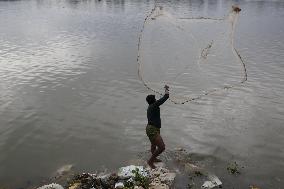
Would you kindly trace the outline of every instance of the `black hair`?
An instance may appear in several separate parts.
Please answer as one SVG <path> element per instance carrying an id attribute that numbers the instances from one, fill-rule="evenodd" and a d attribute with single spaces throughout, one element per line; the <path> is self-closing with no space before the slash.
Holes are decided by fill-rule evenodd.
<path id="1" fill-rule="evenodd" d="M 156 101 L 155 96 L 156 95 L 149 95 L 146 97 L 146 101 L 147 101 L 149 105 L 154 103 Z"/>

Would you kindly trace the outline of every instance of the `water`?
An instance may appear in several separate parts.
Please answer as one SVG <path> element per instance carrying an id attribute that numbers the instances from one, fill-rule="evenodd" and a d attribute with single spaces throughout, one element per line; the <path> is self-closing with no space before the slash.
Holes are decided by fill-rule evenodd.
<path id="1" fill-rule="evenodd" d="M 153 1 L 133 1 L 49 0 L 25 0 L 21 1 L 0 1 L 0 164 L 0 183 L 2 187 L 13 188 L 26 187 L 35 184 L 52 175 L 57 168 L 65 164 L 74 164 L 77 171 L 88 171 L 118 168 L 150 147 L 144 132 L 146 121 L 145 112 L 146 108 L 145 97 L 149 92 L 141 83 L 138 77 L 136 60 L 138 36 L 145 17 L 155 5 Z M 232 4 L 238 4 L 242 9 L 237 25 L 235 45 L 240 52 L 246 64 L 248 72 L 248 80 L 244 86 L 221 92 L 184 105 L 178 105 L 168 102 L 162 107 L 162 134 L 168 149 L 181 146 L 208 164 L 224 183 L 225 188 L 246 188 L 254 184 L 262 188 L 283 188 L 284 170 L 284 128 L 284 69 L 283 65 L 284 53 L 284 3 L 280 1 L 193 1 L 159 2 L 172 9 L 173 16 L 190 16 L 221 17 L 225 15 Z M 227 176 L 226 164 L 235 160 L 244 167 L 239 177 Z"/>

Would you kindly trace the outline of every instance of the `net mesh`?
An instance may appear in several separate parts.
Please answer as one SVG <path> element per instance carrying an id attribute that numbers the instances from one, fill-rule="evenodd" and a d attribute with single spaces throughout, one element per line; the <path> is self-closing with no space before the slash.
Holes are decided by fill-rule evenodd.
<path id="1" fill-rule="evenodd" d="M 234 33 L 239 12 L 234 9 L 225 18 L 206 18 L 202 17 L 192 18 L 177 18 L 160 6 L 156 5 L 145 19 L 139 38 L 137 59 L 138 65 L 138 75 L 144 85 L 153 92 L 162 95 L 163 90 L 162 86 L 167 83 L 171 88 L 170 100 L 177 104 L 183 104 L 198 99 L 215 92 L 221 90 L 229 89 L 246 81 L 247 75 L 245 65 L 240 55 L 234 45 Z"/>

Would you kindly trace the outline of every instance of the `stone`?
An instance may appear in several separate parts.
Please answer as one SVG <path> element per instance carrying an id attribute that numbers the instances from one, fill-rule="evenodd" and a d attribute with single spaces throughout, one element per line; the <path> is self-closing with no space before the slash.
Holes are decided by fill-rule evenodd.
<path id="1" fill-rule="evenodd" d="M 168 185 L 172 185 L 176 176 L 176 175 L 175 173 L 167 172 L 169 173 L 164 173 L 159 176 L 159 180 L 160 179 L 162 183 L 164 183 Z"/>
<path id="2" fill-rule="evenodd" d="M 141 166 L 129 165 L 131 166 L 121 167 L 119 170 L 117 174 L 120 180 L 121 179 L 127 179 L 134 176 L 134 173 L 131 171 L 135 171 L 137 168 L 140 175 L 141 174 L 143 176 L 147 177 L 148 175 L 147 171 L 145 170 L 143 166 Z"/>
<path id="3" fill-rule="evenodd" d="M 80 175 L 76 175 L 69 181 L 68 186 L 70 186 L 66 188 L 71 189 L 79 189 L 88 188 L 88 189 L 92 187 L 96 182 L 96 180 L 93 176 L 93 175 L 88 173 L 84 173 Z"/>
<path id="4" fill-rule="evenodd" d="M 150 185 L 157 185 L 161 184 L 161 182 L 159 178 L 154 178 Z"/>
<path id="5" fill-rule="evenodd" d="M 73 183 L 70 187 L 69 185 L 68 189 L 79 189 L 79 188 L 81 185 L 81 183 L 77 182 L 79 183 Z"/>
<path id="6" fill-rule="evenodd" d="M 166 169 L 164 164 L 160 164 L 160 166 L 155 168 L 156 169 L 151 169 L 149 172 L 151 178 L 153 179 L 150 185 L 151 186 L 158 186 L 163 188 L 165 184 L 171 186 L 173 183 L 176 176 L 176 173 L 171 172 L 167 169 Z"/>

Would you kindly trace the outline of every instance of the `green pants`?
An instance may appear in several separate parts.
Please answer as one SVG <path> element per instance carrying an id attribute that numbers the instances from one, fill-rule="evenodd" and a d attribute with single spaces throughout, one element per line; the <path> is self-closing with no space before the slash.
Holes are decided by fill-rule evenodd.
<path id="1" fill-rule="evenodd" d="M 147 125 L 146 128 L 146 133 L 148 137 L 152 144 L 152 141 L 153 143 L 155 139 L 156 137 L 156 136 L 160 134 L 160 128 L 158 128 L 152 125 Z"/>

